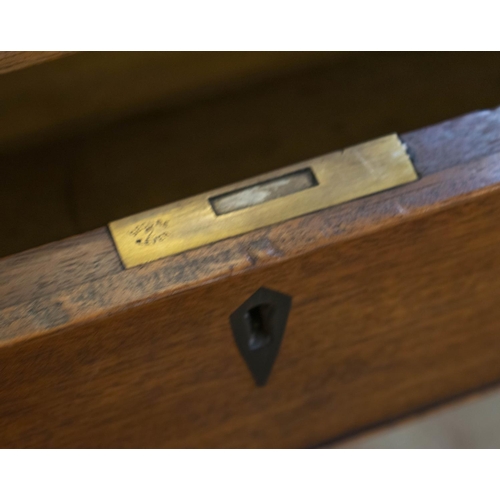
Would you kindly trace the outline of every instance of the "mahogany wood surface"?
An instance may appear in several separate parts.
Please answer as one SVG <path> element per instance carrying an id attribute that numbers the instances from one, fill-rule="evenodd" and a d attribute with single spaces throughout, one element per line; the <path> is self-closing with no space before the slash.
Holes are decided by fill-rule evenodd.
<path id="1" fill-rule="evenodd" d="M 5 447 L 289 447 L 316 445 L 482 387 L 500 380 L 500 309 L 495 306 L 500 289 L 497 227 L 500 214 L 500 111 L 484 111 L 401 136 L 422 178 L 416 182 L 130 270 L 123 270 L 106 228 L 0 260 L 0 444 Z M 292 309 L 280 353 L 266 387 L 256 387 L 233 341 L 228 316 L 261 285 L 292 296 Z"/>
<path id="2" fill-rule="evenodd" d="M 24 68 L 47 61 L 53 60 L 62 57 L 71 53 L 72 52 L 42 51 L 0 51 L 0 74 L 6 73 Z"/>

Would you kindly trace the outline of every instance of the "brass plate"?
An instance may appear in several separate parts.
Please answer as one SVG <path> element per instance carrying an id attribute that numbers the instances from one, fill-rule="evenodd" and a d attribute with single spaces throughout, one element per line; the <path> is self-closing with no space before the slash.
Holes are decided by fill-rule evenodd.
<path id="1" fill-rule="evenodd" d="M 186 199 L 110 223 L 109 228 L 126 269 L 228 238 L 384 190 L 416 180 L 417 175 L 403 145 L 396 134 L 333 153 L 244 182 Z M 224 213 L 216 213 L 218 205 Z"/>

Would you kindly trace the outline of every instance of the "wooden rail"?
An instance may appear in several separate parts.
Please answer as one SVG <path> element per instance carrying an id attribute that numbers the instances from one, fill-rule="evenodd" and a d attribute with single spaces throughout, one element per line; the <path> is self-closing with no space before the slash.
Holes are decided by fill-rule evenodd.
<path id="1" fill-rule="evenodd" d="M 418 181 L 132 269 L 123 269 L 107 229 L 101 229 L 0 260 L 0 445 L 16 447 L 294 447 L 320 444 L 500 381 L 500 308 L 496 307 L 500 289 L 499 231 L 500 209 L 500 111 L 483 111 L 401 136 L 420 176 Z M 293 302 L 281 349 L 267 386 L 257 388 L 234 343 L 228 317 L 256 290 L 264 286 L 289 295 Z"/>

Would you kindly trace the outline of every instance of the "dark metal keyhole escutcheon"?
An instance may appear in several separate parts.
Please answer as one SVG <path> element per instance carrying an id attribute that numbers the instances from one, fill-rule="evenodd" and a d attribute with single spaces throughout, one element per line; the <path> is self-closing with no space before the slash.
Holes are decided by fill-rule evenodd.
<path id="1" fill-rule="evenodd" d="M 230 321 L 235 341 L 241 354 L 247 365 L 257 385 L 262 386 L 266 384 L 279 351 L 291 306 L 292 298 L 280 292 L 261 287 L 241 305 L 230 317 Z"/>

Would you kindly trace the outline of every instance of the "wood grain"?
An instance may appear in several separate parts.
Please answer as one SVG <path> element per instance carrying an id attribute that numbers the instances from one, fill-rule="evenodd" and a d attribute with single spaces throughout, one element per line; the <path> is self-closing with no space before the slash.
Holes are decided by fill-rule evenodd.
<path id="1" fill-rule="evenodd" d="M 484 141 L 484 119 L 493 122 L 498 112 L 485 112 L 404 136 L 422 179 L 410 184 L 130 270 L 121 269 L 108 234 L 101 230 L 0 261 L 1 331 L 0 356 L 0 444 L 5 447 L 292 447 L 318 444 L 500 380 L 500 310 L 495 306 L 500 287 L 499 272 L 500 154 L 497 150 L 500 128 L 489 127 L 490 140 Z M 293 304 L 282 347 L 267 387 L 257 389 L 232 340 L 228 316 L 261 285 L 292 295 Z M 452 141 L 461 142 L 464 130 L 474 151 L 464 156 Z"/>
<path id="2" fill-rule="evenodd" d="M 44 62 L 52 60 L 71 54 L 71 52 L 39 51 L 12 51 L 10 52 L 0 51 L 0 74 L 6 73 L 21 69 Z"/>

